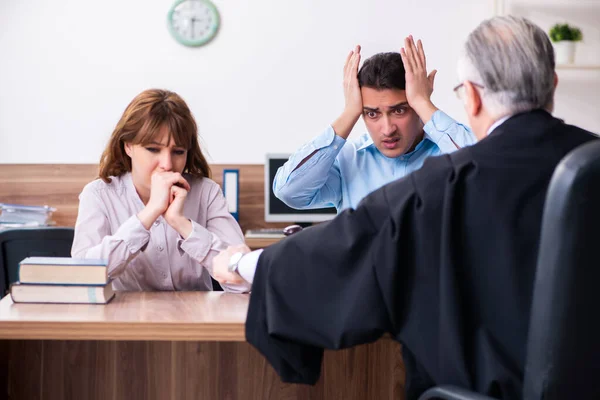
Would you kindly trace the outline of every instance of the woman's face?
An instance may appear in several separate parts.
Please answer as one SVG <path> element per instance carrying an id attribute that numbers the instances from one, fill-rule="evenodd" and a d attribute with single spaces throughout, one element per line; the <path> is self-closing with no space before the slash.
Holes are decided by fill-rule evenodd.
<path id="1" fill-rule="evenodd" d="M 151 177 L 154 172 L 168 171 L 182 173 L 186 165 L 187 156 L 188 150 L 182 147 L 176 146 L 173 139 L 168 147 L 169 132 L 167 126 L 162 126 L 154 142 L 145 145 L 125 143 L 125 149 L 126 153 L 131 159 L 133 181 L 138 191 L 149 192 L 151 185 Z"/>

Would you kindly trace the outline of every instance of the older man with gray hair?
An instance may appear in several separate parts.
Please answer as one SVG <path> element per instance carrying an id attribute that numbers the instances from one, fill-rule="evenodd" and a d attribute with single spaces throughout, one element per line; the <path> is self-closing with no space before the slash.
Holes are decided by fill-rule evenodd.
<path id="1" fill-rule="evenodd" d="M 460 83 L 455 89 L 464 104 L 470 123 L 480 142 L 451 154 L 430 158 L 421 169 L 372 193 L 354 209 L 346 210 L 331 221 L 303 231 L 261 251 L 251 252 L 243 246 L 229 249 L 214 259 L 214 272 L 218 279 L 234 283 L 244 280 L 253 283 L 246 328 L 247 340 L 261 351 L 285 381 L 315 384 L 319 377 L 323 348 L 336 349 L 373 341 L 386 332 L 403 344 L 407 399 L 415 399 L 431 385 L 451 384 L 503 399 L 520 399 L 531 301 L 545 195 L 555 166 L 569 151 L 597 137 L 551 116 L 554 92 L 557 82 L 553 50 L 547 35 L 537 26 L 524 18 L 498 17 L 483 22 L 468 37 L 459 65 Z"/>
<path id="2" fill-rule="evenodd" d="M 558 80 L 556 74 L 553 48 L 545 32 L 524 18 L 501 17 L 486 21 L 470 34 L 458 63 L 458 73 L 461 83 L 454 89 L 460 97 L 464 96 L 465 106 L 471 126 L 480 140 L 513 115 L 534 110 L 544 110 L 552 113 L 554 93 Z"/>

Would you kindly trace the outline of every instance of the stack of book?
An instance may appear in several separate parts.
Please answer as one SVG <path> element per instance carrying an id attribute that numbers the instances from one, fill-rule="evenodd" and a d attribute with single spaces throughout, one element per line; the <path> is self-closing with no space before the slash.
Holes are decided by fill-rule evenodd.
<path id="1" fill-rule="evenodd" d="M 30 257 L 21 261 L 19 267 L 19 281 L 11 285 L 10 294 L 14 303 L 73 303 L 96 304 L 107 304 L 115 295 L 108 275 L 107 262 L 103 260 L 79 259 L 60 257 Z"/>
<path id="2" fill-rule="evenodd" d="M 0 229 L 4 228 L 46 226 L 53 225 L 52 215 L 56 210 L 55 208 L 47 206 L 34 206 L 0 203 Z"/>

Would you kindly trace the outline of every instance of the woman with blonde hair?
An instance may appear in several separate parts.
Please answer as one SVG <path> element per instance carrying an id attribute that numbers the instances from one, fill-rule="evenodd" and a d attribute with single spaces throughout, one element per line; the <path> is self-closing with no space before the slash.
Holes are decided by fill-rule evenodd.
<path id="1" fill-rule="evenodd" d="M 73 258 L 107 259 L 109 275 L 116 290 L 142 291 L 165 290 L 212 290 L 211 259 L 229 245 L 243 243 L 243 236 L 238 224 L 228 211 L 226 202 L 219 186 L 210 179 L 210 168 L 200 148 L 196 123 L 187 105 L 178 94 L 164 90 L 152 89 L 137 95 L 127 107 L 118 123 L 100 160 L 99 178 L 86 185 L 81 194 L 72 253 Z M 224 285 L 225 290 L 239 292 L 248 290 L 247 285 Z"/>

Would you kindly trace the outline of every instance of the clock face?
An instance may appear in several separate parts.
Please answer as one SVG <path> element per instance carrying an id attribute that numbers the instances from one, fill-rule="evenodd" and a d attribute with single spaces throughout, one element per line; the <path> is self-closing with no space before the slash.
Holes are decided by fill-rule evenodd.
<path id="1" fill-rule="evenodd" d="M 168 24 L 170 32 L 177 41 L 186 46 L 199 46 L 208 42 L 216 35 L 220 21 L 218 12 L 215 6 L 209 0 L 178 0 L 172 7 L 168 15 Z"/>

